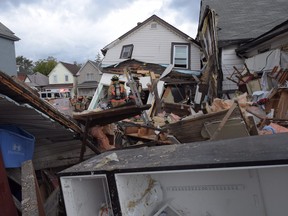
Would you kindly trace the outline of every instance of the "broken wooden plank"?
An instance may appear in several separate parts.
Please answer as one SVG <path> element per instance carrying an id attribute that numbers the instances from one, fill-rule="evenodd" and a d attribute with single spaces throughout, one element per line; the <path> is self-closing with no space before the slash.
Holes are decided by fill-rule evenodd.
<path id="1" fill-rule="evenodd" d="M 21 172 L 22 170 L 22 216 L 45 216 L 45 213 L 43 203 L 41 199 L 39 187 L 32 162 L 32 160 L 29 160 L 22 163 Z"/>
<path id="2" fill-rule="evenodd" d="M 59 209 L 58 211 L 59 203 L 60 191 L 59 187 L 57 187 L 48 198 L 45 203 L 44 205 L 46 216 L 54 216 L 59 215 Z"/>
<path id="3" fill-rule="evenodd" d="M 7 176 L 1 151 L 0 152 L 0 216 L 16 216 L 18 215 L 17 210 L 15 206 L 11 192 L 9 185 L 8 178 Z"/>
<path id="4" fill-rule="evenodd" d="M 6 169 L 6 170 L 8 177 L 18 184 L 21 185 L 21 168 L 8 168 L 10 169 Z"/>

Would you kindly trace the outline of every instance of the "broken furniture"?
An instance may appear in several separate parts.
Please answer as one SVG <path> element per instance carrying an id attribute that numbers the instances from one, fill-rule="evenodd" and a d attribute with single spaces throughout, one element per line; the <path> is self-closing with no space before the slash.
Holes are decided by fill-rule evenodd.
<path id="1" fill-rule="evenodd" d="M 61 182 L 66 211 L 69 216 L 96 215 L 105 209 L 112 215 L 157 215 L 164 209 L 176 215 L 186 216 L 195 215 L 220 215 L 227 216 L 232 215 L 236 216 L 249 215 L 259 216 L 266 215 L 285 215 L 288 210 L 286 199 L 288 192 L 288 152 L 287 133 L 261 136 L 253 136 L 217 141 L 188 143 L 180 145 L 170 145 L 113 151 L 103 153 L 58 173 Z"/>
<path id="2" fill-rule="evenodd" d="M 209 121 L 210 123 L 218 121 L 218 124 L 225 116 L 229 110 L 224 110 L 218 112 L 201 115 L 196 117 L 190 116 L 181 120 L 177 122 L 166 125 L 162 128 L 167 130 L 169 134 L 173 135 L 174 137 L 182 143 L 185 143 L 199 141 L 203 141 L 207 140 L 211 137 L 207 136 L 207 132 L 203 132 L 203 129 L 205 129 L 205 124 L 207 129 Z M 233 109 L 228 118 L 229 119 L 237 117 L 238 118 L 242 118 L 241 115 L 239 108 L 238 107 L 234 109 Z M 229 137 L 232 138 L 234 137 Z M 209 131 L 208 134 L 209 135 Z"/>

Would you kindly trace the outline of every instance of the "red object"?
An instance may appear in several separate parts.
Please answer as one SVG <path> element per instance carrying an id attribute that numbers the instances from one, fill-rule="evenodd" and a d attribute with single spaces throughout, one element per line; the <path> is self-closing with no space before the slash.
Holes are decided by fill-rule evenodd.
<path id="1" fill-rule="evenodd" d="M 262 105 L 266 104 L 269 100 L 268 98 L 264 98 L 262 99 L 261 99 L 258 101 L 257 102 L 258 105 Z"/>
<path id="2" fill-rule="evenodd" d="M 2 156 L 2 152 L 0 150 L 0 216 L 18 216 L 17 210 L 14 203 L 9 185 L 5 167 L 4 168 L 4 164 Z"/>

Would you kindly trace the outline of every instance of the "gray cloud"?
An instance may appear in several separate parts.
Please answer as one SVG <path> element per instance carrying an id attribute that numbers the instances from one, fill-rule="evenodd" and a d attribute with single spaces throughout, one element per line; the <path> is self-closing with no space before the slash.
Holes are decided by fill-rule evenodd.
<path id="1" fill-rule="evenodd" d="M 180 30 L 193 37 L 191 33 L 198 21 L 199 0 L 188 1 L 182 0 L 177 1 L 163 0 L 123 0 L 119 1 L 115 0 L 60 0 L 0 0 L 0 21 L 14 32 L 21 40 L 16 43 L 16 55 L 22 55 L 35 61 L 52 56 L 61 61 L 71 62 L 75 61 L 82 63 L 89 59 L 94 59 L 103 47 L 131 29 L 136 26 L 137 22 L 142 22 L 154 13 Z"/>
<path id="2" fill-rule="evenodd" d="M 178 11 L 178 16 L 182 22 L 185 18 L 186 22 L 188 18 L 189 20 L 190 18 L 191 22 L 198 22 L 199 18 L 200 2 L 200 0 L 173 0 L 169 3 L 168 7 L 173 8 L 173 9 Z"/>

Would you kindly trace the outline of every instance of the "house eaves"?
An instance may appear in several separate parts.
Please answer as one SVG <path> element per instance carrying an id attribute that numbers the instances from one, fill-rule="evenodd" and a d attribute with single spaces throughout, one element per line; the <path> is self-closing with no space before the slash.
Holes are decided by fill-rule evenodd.
<path id="1" fill-rule="evenodd" d="M 21 39 L 16 36 L 15 35 L 13 32 L 0 22 L 0 37 L 14 41 L 17 41 Z"/>
<path id="2" fill-rule="evenodd" d="M 48 103 L 43 100 L 35 93 L 29 89 L 23 84 L 14 80 L 10 77 L 4 73 L 0 71 L 0 93 L 8 97 L 19 104 L 27 104 L 36 109 L 44 113 L 52 119 L 58 122 L 65 127 L 70 129 L 78 133 L 82 133 L 82 130 L 72 121 L 63 116 L 62 113 L 57 110 Z"/>
<path id="3" fill-rule="evenodd" d="M 151 21 L 155 21 L 160 23 L 170 29 L 175 33 L 182 37 L 188 41 L 193 43 L 197 46 L 200 47 L 200 45 L 198 42 L 188 35 L 184 33 L 172 25 L 168 23 L 159 17 L 155 15 L 153 15 L 150 17 L 142 22 L 137 24 L 137 26 L 136 26 L 129 31 L 124 34 L 114 41 L 107 45 L 102 49 L 101 50 L 102 54 L 105 56 L 106 53 L 108 49 L 109 49 L 119 42 L 126 38 L 126 37 L 134 32 L 144 26 Z"/>
<path id="4" fill-rule="evenodd" d="M 272 39 L 282 34 L 288 33 L 288 20 L 286 20 L 286 21 L 277 26 L 274 27 L 274 28 L 258 37 L 251 41 L 245 44 L 244 44 L 237 49 L 235 50 L 238 55 L 242 55 L 250 49 L 251 49 L 262 43 Z"/>
<path id="5" fill-rule="evenodd" d="M 60 61 L 61 64 L 70 72 L 71 72 L 71 73 L 73 76 L 77 76 L 76 75 L 80 68 L 75 64 L 73 64 L 62 62 Z"/>
<path id="6" fill-rule="evenodd" d="M 99 83 L 96 81 L 86 81 L 80 84 L 79 83 L 77 87 L 78 89 L 93 88 L 97 88 Z"/>

